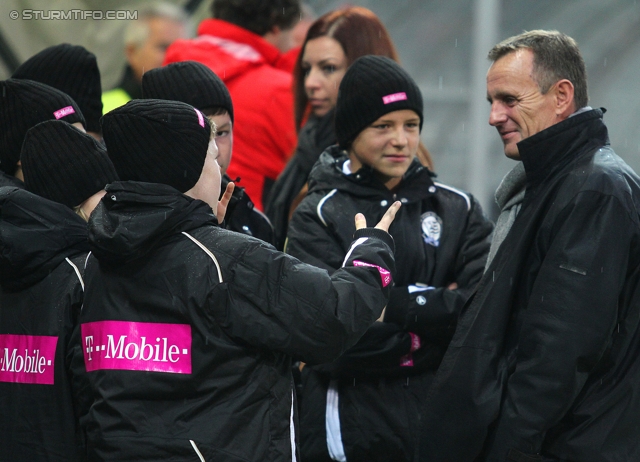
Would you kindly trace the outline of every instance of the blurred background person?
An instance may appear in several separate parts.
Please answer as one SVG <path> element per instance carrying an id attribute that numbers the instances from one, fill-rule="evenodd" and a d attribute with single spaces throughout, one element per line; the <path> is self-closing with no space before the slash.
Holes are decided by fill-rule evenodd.
<path id="1" fill-rule="evenodd" d="M 79 420 L 87 412 L 92 399 L 87 384 L 83 362 L 72 359 L 81 357 L 79 337 L 79 316 L 83 300 L 84 284 L 82 274 L 88 252 L 87 227 L 86 220 L 104 192 L 104 186 L 118 178 L 103 147 L 90 136 L 62 120 L 50 120 L 36 125 L 27 132 L 21 154 L 26 190 L 10 187 L 0 188 L 0 342 L 4 354 L 0 376 L 0 433 L 2 437 L 1 460 L 14 461 L 20 460 L 57 462 L 85 460 L 84 442 Z"/>
<path id="2" fill-rule="evenodd" d="M 187 15 L 181 7 L 168 3 L 152 3 L 137 10 L 139 19 L 130 21 L 124 33 L 125 49 L 127 64 L 120 82 L 117 87 L 102 94 L 103 113 L 106 113 L 124 104 L 130 100 L 142 97 L 141 83 L 143 74 L 147 71 L 161 66 L 164 60 L 167 49 L 175 40 L 187 37 Z"/>
<path id="3" fill-rule="evenodd" d="M 231 179 L 226 173 L 232 158 L 234 133 L 234 113 L 232 100 L 228 90 L 220 78 L 205 65 L 194 61 L 185 61 L 171 64 L 146 72 L 142 79 L 143 98 L 159 99 L 179 101 L 189 104 L 198 109 L 216 125 L 215 141 L 218 148 L 218 162 L 222 176 L 221 194 L 225 191 Z M 227 207 L 224 222 L 225 228 L 261 239 L 269 243 L 274 244 L 274 235 L 273 228 L 266 216 L 255 208 L 250 198 L 243 188 L 236 185 Z"/>
<path id="4" fill-rule="evenodd" d="M 201 62 L 214 71 L 225 83 L 233 99 L 236 130 L 234 134 L 235 149 L 233 162 L 229 165 L 228 174 L 240 186 L 244 187 L 258 209 L 263 211 L 263 197 L 267 197 L 269 190 L 291 155 L 296 144 L 296 135 L 292 119 L 293 101 L 291 90 L 292 78 L 282 55 L 293 47 L 292 32 L 301 14 L 299 0 L 217 0 L 212 3 L 212 18 L 202 21 L 198 28 L 198 37 L 192 40 L 179 40 L 167 50 L 166 63 L 190 60 Z"/>
<path id="5" fill-rule="evenodd" d="M 277 247 L 283 249 L 289 219 L 293 211 L 305 194 L 307 178 L 313 166 L 324 149 L 336 142 L 334 123 L 334 111 L 341 79 L 352 62 L 363 55 L 381 55 L 399 61 L 395 47 L 384 25 L 372 11 L 362 7 L 349 7 L 327 13 L 314 22 L 309 29 L 294 70 L 294 106 L 295 122 L 298 133 L 298 143 L 293 156 L 274 185 L 264 209 L 275 228 Z M 420 157 L 428 167 L 432 165 L 427 149 L 421 146 Z"/>
<path id="6" fill-rule="evenodd" d="M 66 44 L 60 44 L 45 49 L 28 59 L 13 73 L 12 78 L 17 79 L 30 79 L 53 87 L 69 95 L 77 103 L 81 110 L 86 122 L 85 128 L 87 133 L 94 137 L 97 141 L 102 141 L 101 130 L 99 120 L 102 115 L 101 86 L 100 72 L 97 63 L 96 56 L 81 46 Z"/>
<path id="7" fill-rule="evenodd" d="M 354 226 L 350 217 L 354 210 L 361 210 L 368 221 L 375 221 L 392 201 L 398 200 L 403 204 L 389 230 L 396 243 L 396 271 L 389 301 L 382 316 L 353 347 L 331 364 L 305 366 L 302 370 L 302 391 L 300 399 L 301 456 L 304 461 L 412 461 L 417 447 L 416 431 L 420 422 L 420 407 L 453 333 L 459 313 L 481 277 L 489 250 L 492 225 L 473 196 L 432 180 L 431 173 L 417 158 L 423 120 L 423 99 L 418 85 L 396 62 L 386 57 L 367 55 L 356 60 L 343 76 L 335 110 L 337 146 L 331 146 L 320 157 L 309 177 L 309 192 L 294 213 L 290 223 L 286 252 L 331 273 L 339 269 L 348 252 Z"/>

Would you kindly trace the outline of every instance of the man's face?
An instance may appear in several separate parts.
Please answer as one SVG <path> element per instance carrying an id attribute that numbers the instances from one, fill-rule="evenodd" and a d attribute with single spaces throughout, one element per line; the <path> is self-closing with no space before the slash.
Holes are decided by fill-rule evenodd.
<path id="1" fill-rule="evenodd" d="M 544 95 L 540 92 L 537 82 L 533 78 L 533 52 L 529 49 L 519 49 L 502 57 L 493 63 L 487 74 L 487 98 L 491 105 L 489 124 L 496 127 L 502 139 L 506 156 L 516 160 L 520 159 L 517 143 L 561 121 L 556 111 L 555 98 L 553 87 Z"/>
<path id="2" fill-rule="evenodd" d="M 215 140 L 218 150 L 218 156 L 217 161 L 220 167 L 222 176 L 226 173 L 232 157 L 233 141 L 233 128 L 231 118 L 229 114 L 226 112 L 223 114 L 207 117 L 215 123 L 217 128 Z"/>
<path id="3" fill-rule="evenodd" d="M 166 18 L 156 17 L 148 20 L 149 34 L 147 40 L 140 46 L 129 45 L 126 50 L 128 62 L 132 68 L 137 79 L 141 81 L 144 72 L 161 66 L 164 60 L 166 51 L 173 41 L 185 37 L 185 28 L 183 24 Z"/>

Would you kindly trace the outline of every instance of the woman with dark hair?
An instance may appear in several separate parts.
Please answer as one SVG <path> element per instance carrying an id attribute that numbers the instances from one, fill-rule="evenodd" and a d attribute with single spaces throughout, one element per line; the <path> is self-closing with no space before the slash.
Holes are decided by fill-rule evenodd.
<path id="1" fill-rule="evenodd" d="M 278 249 L 283 248 L 290 216 L 306 192 L 305 184 L 311 169 L 324 149 L 336 142 L 333 120 L 339 85 L 348 67 L 358 58 L 365 55 L 382 55 L 399 62 L 398 55 L 386 28 L 373 12 L 363 7 L 349 7 L 327 13 L 314 22 L 307 34 L 294 70 L 294 107 L 296 127 L 298 131 L 298 143 L 295 153 L 274 185 L 264 208 L 275 229 Z M 431 167 L 432 163 L 428 151 L 421 145 L 418 156 L 424 165 Z"/>

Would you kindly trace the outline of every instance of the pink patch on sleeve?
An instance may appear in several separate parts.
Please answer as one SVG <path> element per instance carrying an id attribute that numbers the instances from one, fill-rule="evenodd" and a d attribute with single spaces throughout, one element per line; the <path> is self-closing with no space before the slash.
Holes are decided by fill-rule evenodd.
<path id="1" fill-rule="evenodd" d="M 86 369 L 88 372 L 104 369 L 161 372 L 183 374 L 191 374 L 192 369 L 191 352 L 192 340 L 191 325 L 117 321 L 100 321 L 81 324 L 81 336 Z"/>
<path id="2" fill-rule="evenodd" d="M 411 354 L 421 348 L 421 341 L 419 336 L 413 333 L 408 333 L 410 334 L 411 342 L 410 352 L 406 355 L 400 358 L 400 367 L 410 367 L 414 366 L 414 362 Z"/>
<path id="3" fill-rule="evenodd" d="M 200 126 L 204 128 L 205 126 L 204 118 L 202 113 L 197 109 L 194 108 L 198 117 L 198 121 Z"/>
<path id="4" fill-rule="evenodd" d="M 354 260 L 353 263 L 354 266 L 362 266 L 373 267 L 377 269 L 380 275 L 383 287 L 387 286 L 391 283 L 392 279 L 391 275 L 389 271 L 377 265 L 372 264 L 368 263 L 358 260 Z"/>
<path id="5" fill-rule="evenodd" d="M 75 109 L 71 106 L 67 106 L 58 110 L 53 113 L 56 119 L 59 119 L 68 115 L 75 113 Z"/>
<path id="6" fill-rule="evenodd" d="M 0 382 L 54 385 L 54 378 L 55 356 L 58 338 L 54 336 L 37 336 L 2 334 L 0 338 Z"/>
<path id="7" fill-rule="evenodd" d="M 384 105 L 399 101 L 408 100 L 407 96 L 405 92 L 398 92 L 400 93 L 396 93 L 385 96 L 382 98 Z"/>

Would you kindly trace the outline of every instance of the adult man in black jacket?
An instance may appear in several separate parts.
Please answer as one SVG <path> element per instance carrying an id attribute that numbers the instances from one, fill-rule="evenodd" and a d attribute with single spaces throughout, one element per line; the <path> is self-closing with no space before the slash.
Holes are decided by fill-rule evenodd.
<path id="1" fill-rule="evenodd" d="M 266 461 L 296 460 L 295 412 L 291 357 L 313 362 L 331 360 L 353 344 L 379 315 L 387 301 L 393 269 L 392 238 L 385 232 L 400 204 L 393 205 L 376 229 L 359 229 L 343 269 L 330 277 L 325 271 L 303 264 L 257 239 L 220 228 L 213 209 L 222 217 L 231 191 L 227 190 L 219 207 L 220 170 L 216 162 L 217 150 L 205 116 L 185 103 L 154 100 L 134 100 L 102 117 L 106 146 L 120 177 L 129 180 L 112 184 L 89 222 L 89 239 L 92 250 L 86 269 L 87 288 L 81 321 L 84 358 L 92 388 L 97 398 L 89 413 L 87 434 L 90 460 L 185 460 Z M 362 216 L 355 227 L 363 228 Z"/>
<path id="2" fill-rule="evenodd" d="M 499 130 L 508 157 L 522 161 L 526 175 L 524 201 L 511 210 L 516 219 L 499 220 L 496 235 L 506 236 L 497 251 L 460 323 L 431 390 L 423 422 L 420 460 L 491 461 L 603 461 L 640 460 L 640 356 L 640 279 L 640 179 L 610 148 L 602 111 L 587 107 L 586 67 L 574 40 L 556 31 L 530 31 L 497 44 L 488 55 L 493 62 L 487 76 L 487 93 L 491 108 L 490 123 Z"/>

